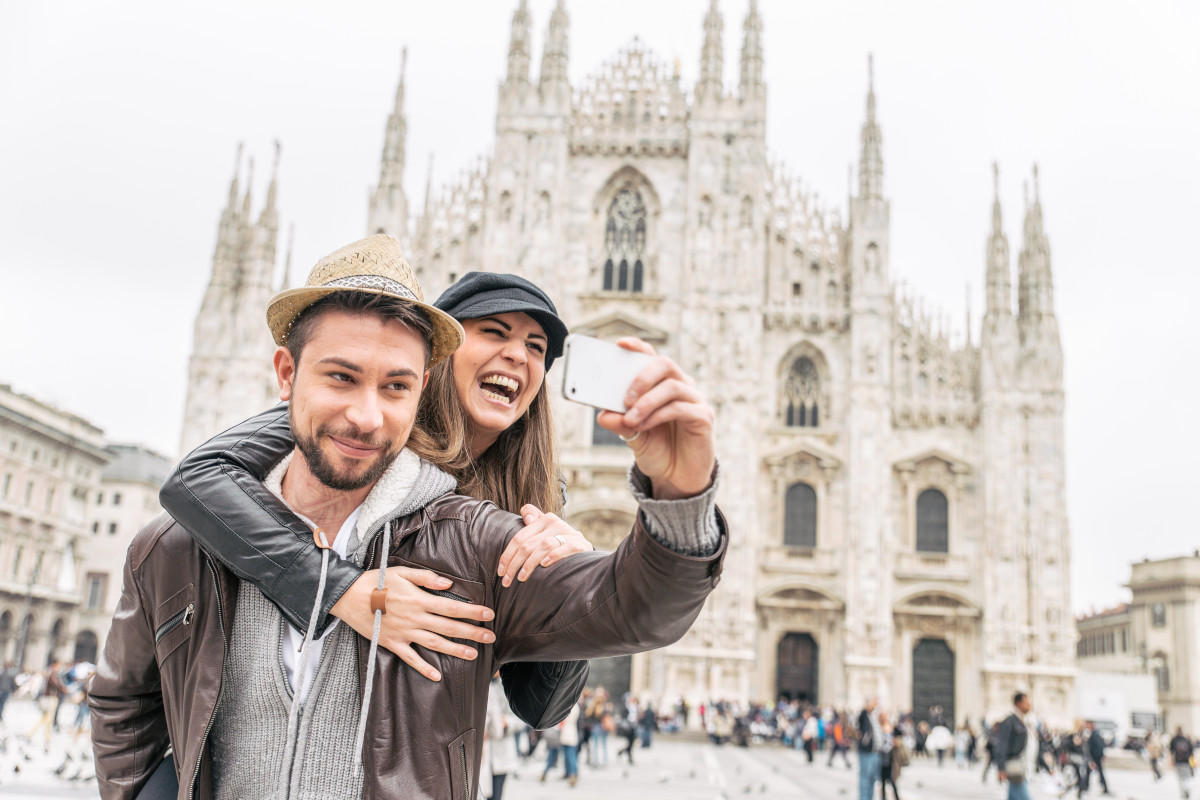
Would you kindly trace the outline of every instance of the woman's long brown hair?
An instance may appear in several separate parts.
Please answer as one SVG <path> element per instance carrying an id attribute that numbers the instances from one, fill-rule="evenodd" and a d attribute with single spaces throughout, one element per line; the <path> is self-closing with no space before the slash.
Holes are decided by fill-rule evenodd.
<path id="1" fill-rule="evenodd" d="M 445 470 L 456 479 L 461 493 L 491 502 L 508 511 L 519 514 L 522 506 L 530 502 L 544 512 L 560 513 L 563 503 L 554 438 L 550 403 L 545 379 L 525 414 L 499 436 L 495 442 L 476 459 L 471 456 L 469 448 L 469 424 L 455 386 L 451 357 L 433 367 L 419 407 L 414 433 L 419 429 L 427 435 L 413 451 Z"/>

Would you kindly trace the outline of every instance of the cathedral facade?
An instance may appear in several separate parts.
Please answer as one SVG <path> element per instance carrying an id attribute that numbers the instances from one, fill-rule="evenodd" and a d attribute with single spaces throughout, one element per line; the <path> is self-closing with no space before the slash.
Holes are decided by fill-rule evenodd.
<path id="1" fill-rule="evenodd" d="M 953 339 L 896 286 L 889 259 L 889 213 L 875 94 L 869 81 L 856 188 L 846 221 L 822 208 L 767 156 L 761 15 L 753 0 L 743 24 L 738 85 L 723 85 L 723 20 L 715 0 L 704 17 L 699 81 L 689 88 L 637 38 L 580 86 L 568 81 L 569 16 L 561 0 L 551 14 L 537 78 L 531 74 L 532 19 L 522 0 L 512 20 L 506 77 L 500 84 L 494 150 L 412 211 L 404 191 L 406 125 L 403 73 L 386 130 L 379 183 L 368 199 L 368 233 L 388 232 L 403 241 L 429 298 L 472 269 L 520 273 L 547 289 L 573 331 L 609 339 L 636 334 L 692 373 L 716 410 L 722 475 L 719 499 L 732 527 L 723 579 L 690 632 L 674 647 L 594 667 L 601 681 L 663 700 L 767 700 L 783 696 L 854 708 L 870 695 L 925 718 L 938 705 L 949 718 L 1001 713 L 1017 688 L 1034 693 L 1040 712 L 1066 722 L 1072 700 L 1075 642 L 1069 606 L 1070 547 L 1064 495 L 1062 354 L 1054 312 L 1050 255 L 1037 188 L 1026 200 L 1014 304 L 1013 268 L 998 198 L 990 222 L 981 218 L 988 305 L 978 341 Z M 233 304 L 253 301 L 262 333 L 262 265 L 274 257 L 274 192 L 257 224 L 238 205 L 235 178 L 214 261 L 213 286 L 197 321 L 185 447 L 260 409 L 268 400 L 222 395 L 245 364 L 248 388 L 262 383 L 270 347 L 222 321 Z M 613 547 L 628 530 L 637 510 L 624 486 L 630 451 L 595 424 L 593 409 L 557 401 L 561 466 L 569 485 L 566 517 L 600 547 Z"/>

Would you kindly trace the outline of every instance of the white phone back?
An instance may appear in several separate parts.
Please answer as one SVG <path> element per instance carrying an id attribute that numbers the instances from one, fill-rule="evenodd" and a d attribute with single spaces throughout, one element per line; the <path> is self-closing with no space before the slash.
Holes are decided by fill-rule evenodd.
<path id="1" fill-rule="evenodd" d="M 607 341 L 572 333 L 565 340 L 565 371 L 563 383 L 563 394 L 566 399 L 603 409 L 624 413 L 627 409 L 624 398 L 632 382 L 644 367 L 653 360 L 653 356 L 624 349 Z"/>

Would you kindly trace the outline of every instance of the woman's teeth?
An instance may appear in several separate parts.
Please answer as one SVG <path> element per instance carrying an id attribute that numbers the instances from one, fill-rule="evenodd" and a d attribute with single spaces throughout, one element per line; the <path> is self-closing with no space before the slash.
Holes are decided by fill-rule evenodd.
<path id="1" fill-rule="evenodd" d="M 510 404 L 518 389 L 518 381 L 503 375 L 496 374 L 487 376 L 481 381 L 481 391 L 490 399 Z M 489 385 L 497 387 L 495 391 Z"/>

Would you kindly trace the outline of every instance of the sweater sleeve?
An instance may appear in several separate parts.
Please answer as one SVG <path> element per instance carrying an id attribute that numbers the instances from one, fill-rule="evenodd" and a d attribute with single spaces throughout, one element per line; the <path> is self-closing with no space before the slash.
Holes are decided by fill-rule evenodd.
<path id="1" fill-rule="evenodd" d="M 716 515 L 716 493 L 719 480 L 719 466 L 714 466 L 710 487 L 700 494 L 693 497 L 673 500 L 657 500 L 651 497 L 651 481 L 634 465 L 630 470 L 629 479 L 631 491 L 637 502 L 647 530 L 654 539 L 668 549 L 684 555 L 704 557 L 712 555 L 719 547 L 721 534 Z"/>
<path id="2" fill-rule="evenodd" d="M 321 571 L 321 551 L 313 544 L 311 528 L 263 485 L 264 476 L 294 447 L 286 405 L 281 404 L 221 433 L 186 456 L 166 481 L 159 495 L 162 506 L 196 539 L 203 549 L 239 577 L 257 587 L 299 631 L 307 628 L 315 600 Z M 363 572 L 359 567 L 344 559 L 330 559 L 326 591 L 321 606 L 316 635 L 323 633 L 334 620 L 329 611 Z"/>

